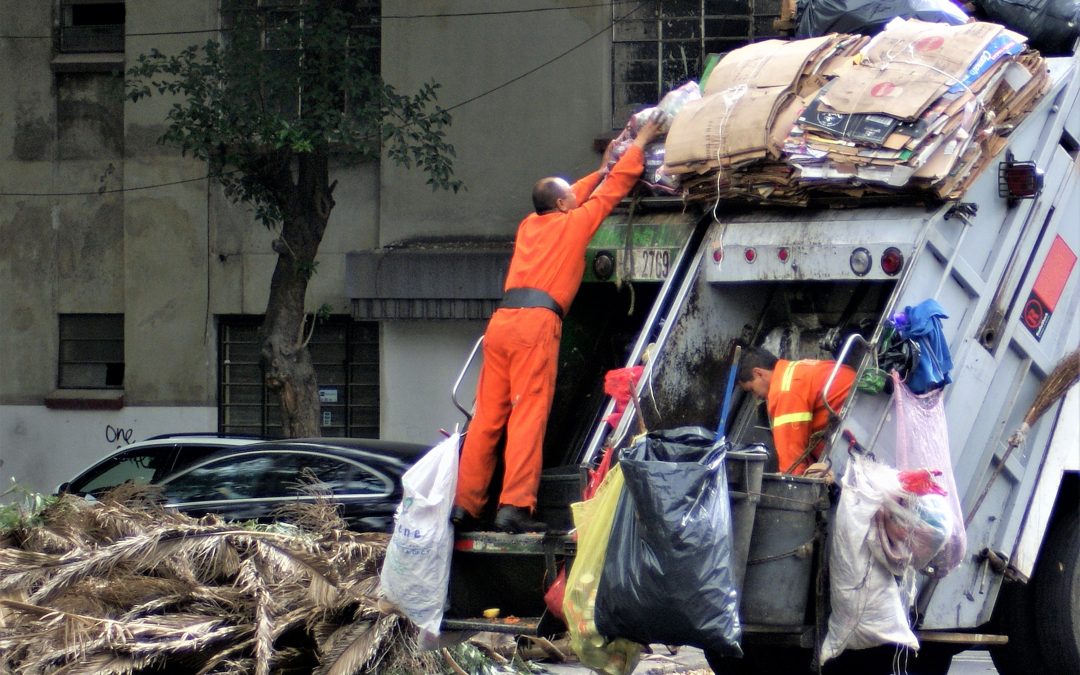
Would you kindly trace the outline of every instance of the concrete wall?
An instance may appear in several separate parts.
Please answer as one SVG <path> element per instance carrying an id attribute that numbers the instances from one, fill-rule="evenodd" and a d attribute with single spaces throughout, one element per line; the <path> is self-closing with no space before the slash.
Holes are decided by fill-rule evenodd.
<path id="1" fill-rule="evenodd" d="M 416 19 L 383 19 L 383 73 L 386 80 L 405 92 L 433 79 L 440 84 L 439 101 L 454 116 L 449 138 L 456 146 L 455 176 L 465 181 L 467 192 L 451 197 L 431 191 L 420 172 L 408 172 L 386 161 L 382 167 L 380 244 L 450 233 L 510 239 L 522 217 L 531 209 L 531 187 L 538 178 L 554 174 L 576 177 L 595 169 L 600 158 L 592 149 L 592 140 L 610 129 L 610 33 L 595 36 L 611 23 L 610 6 L 568 9 L 583 3 L 573 0 L 530 3 L 529 8 L 552 7 L 553 11 Z M 508 9 L 509 3 L 487 0 L 432 0 L 421 4 L 404 0 L 383 0 L 383 16 L 477 12 Z M 505 84 L 588 39 L 584 45 L 527 76 Z"/>

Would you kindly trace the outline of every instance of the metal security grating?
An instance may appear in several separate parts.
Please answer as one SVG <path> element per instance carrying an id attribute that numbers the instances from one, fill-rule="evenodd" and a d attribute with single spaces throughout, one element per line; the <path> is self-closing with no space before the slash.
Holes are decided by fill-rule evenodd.
<path id="1" fill-rule="evenodd" d="M 781 0 L 657 0 L 627 12 L 627 3 L 613 2 L 613 128 L 621 128 L 633 113 L 642 108 L 655 105 L 664 94 L 690 80 L 699 80 L 707 57 L 710 53 L 723 53 L 755 41 L 780 35 L 772 24 L 780 15 Z"/>
<path id="2" fill-rule="evenodd" d="M 322 435 L 373 438 L 379 437 L 380 400 L 378 323 L 373 322 L 357 322 L 345 317 L 333 317 L 318 324 L 308 346 L 316 373 L 321 404 Z M 252 434 L 271 438 L 282 437 L 278 397 L 265 387 L 261 363 L 258 331 L 259 317 L 229 317 L 220 319 L 220 365 L 219 429 L 224 433 Z"/>

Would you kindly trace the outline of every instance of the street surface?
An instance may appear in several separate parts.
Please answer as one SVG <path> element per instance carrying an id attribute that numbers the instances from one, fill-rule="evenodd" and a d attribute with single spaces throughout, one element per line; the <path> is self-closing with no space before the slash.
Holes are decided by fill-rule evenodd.
<path id="1" fill-rule="evenodd" d="M 631 675 L 666 675 L 671 674 L 694 675 L 708 675 L 712 672 L 709 668 L 700 650 L 684 646 L 675 656 L 668 656 L 662 648 L 655 654 L 645 656 Z M 988 651 L 967 651 L 955 656 L 948 675 L 997 675 L 997 671 L 994 667 Z M 554 675 L 579 675 L 592 672 L 586 667 L 575 663 L 572 665 L 544 664 L 545 670 Z"/>

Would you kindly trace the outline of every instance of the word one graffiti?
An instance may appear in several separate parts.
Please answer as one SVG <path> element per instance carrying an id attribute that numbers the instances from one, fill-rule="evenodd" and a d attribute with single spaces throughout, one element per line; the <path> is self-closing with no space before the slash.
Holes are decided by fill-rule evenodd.
<path id="1" fill-rule="evenodd" d="M 129 428 L 115 427 L 111 425 L 107 425 L 105 431 L 105 435 L 107 443 L 121 443 L 124 445 L 131 443 L 134 430 Z"/>

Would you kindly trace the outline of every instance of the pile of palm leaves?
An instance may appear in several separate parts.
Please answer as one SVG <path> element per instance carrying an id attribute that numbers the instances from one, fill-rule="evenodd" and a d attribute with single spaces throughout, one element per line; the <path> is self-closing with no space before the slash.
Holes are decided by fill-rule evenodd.
<path id="1" fill-rule="evenodd" d="M 328 504 L 321 512 L 296 514 L 303 526 L 242 527 L 208 517 L 198 520 L 161 508 L 142 491 L 121 487 L 96 503 L 69 496 L 37 500 L 36 508 L 6 507 L 0 536 L 0 673 L 256 673 L 437 673 L 452 670 L 450 654 L 417 649 L 415 626 L 400 616 L 379 612 L 376 592 L 387 535 L 349 532 Z"/>

